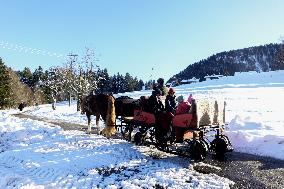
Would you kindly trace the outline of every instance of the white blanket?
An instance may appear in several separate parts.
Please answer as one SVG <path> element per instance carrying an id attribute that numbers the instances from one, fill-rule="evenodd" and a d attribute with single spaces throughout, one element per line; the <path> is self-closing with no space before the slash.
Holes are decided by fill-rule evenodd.
<path id="1" fill-rule="evenodd" d="M 198 99 L 200 100 L 196 100 L 197 106 L 197 110 L 196 110 L 198 122 L 197 124 L 198 126 L 211 125 L 218 125 L 216 124 L 223 125 L 225 122 L 225 101 L 219 101 L 215 99 Z"/>

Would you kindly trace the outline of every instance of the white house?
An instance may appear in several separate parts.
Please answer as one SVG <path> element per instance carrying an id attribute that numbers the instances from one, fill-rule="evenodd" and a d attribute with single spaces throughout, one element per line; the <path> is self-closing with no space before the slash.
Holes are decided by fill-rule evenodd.
<path id="1" fill-rule="evenodd" d="M 189 84 L 199 82 L 199 79 L 197 79 L 194 77 L 191 79 L 183 80 L 182 79 L 181 84 Z"/>

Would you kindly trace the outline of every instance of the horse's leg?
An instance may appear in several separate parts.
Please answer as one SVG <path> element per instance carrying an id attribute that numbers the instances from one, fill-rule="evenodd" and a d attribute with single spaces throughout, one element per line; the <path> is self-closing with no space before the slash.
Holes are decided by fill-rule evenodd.
<path id="1" fill-rule="evenodd" d="M 99 129 L 99 124 L 100 114 L 97 114 L 96 117 L 96 125 Z"/>
<path id="2" fill-rule="evenodd" d="M 91 115 L 89 114 L 85 114 L 87 115 L 88 123 L 88 130 L 90 133 L 91 129 L 91 124 L 90 126 L 91 119 Z"/>

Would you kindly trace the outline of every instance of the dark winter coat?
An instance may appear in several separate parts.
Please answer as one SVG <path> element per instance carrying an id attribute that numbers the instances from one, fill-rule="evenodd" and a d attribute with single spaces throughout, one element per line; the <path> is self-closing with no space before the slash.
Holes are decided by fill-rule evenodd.
<path id="1" fill-rule="evenodd" d="M 171 96 L 172 95 L 168 95 L 166 96 L 165 105 L 165 109 L 167 112 L 171 112 L 171 113 L 175 114 L 175 110 L 176 110 L 177 103 L 175 99 L 175 95 Z"/>
<path id="2" fill-rule="evenodd" d="M 24 103 L 20 103 L 18 107 L 18 108 L 21 112 L 25 106 L 25 104 Z"/>
<path id="3" fill-rule="evenodd" d="M 149 112 L 152 113 L 156 114 L 156 113 L 164 110 L 164 106 L 162 102 L 157 96 L 153 95 L 151 95 L 148 100 L 148 107 L 150 108 Z"/>

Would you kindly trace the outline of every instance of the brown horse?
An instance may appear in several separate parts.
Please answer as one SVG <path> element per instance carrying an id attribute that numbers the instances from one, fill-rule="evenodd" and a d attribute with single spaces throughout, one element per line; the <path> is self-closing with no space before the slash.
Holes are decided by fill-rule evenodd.
<path id="1" fill-rule="evenodd" d="M 86 114 L 88 121 L 88 131 L 91 131 L 90 120 L 91 122 L 91 115 L 97 116 L 96 117 L 96 125 L 99 129 L 99 121 L 100 117 L 102 118 L 106 125 L 104 129 L 102 130 L 102 134 L 108 137 L 109 137 L 115 133 L 116 131 L 115 125 L 116 121 L 115 108 L 114 104 L 115 100 L 113 96 L 104 94 L 100 94 L 94 95 L 91 94 L 82 98 L 81 103 L 81 112 L 82 114 Z"/>

